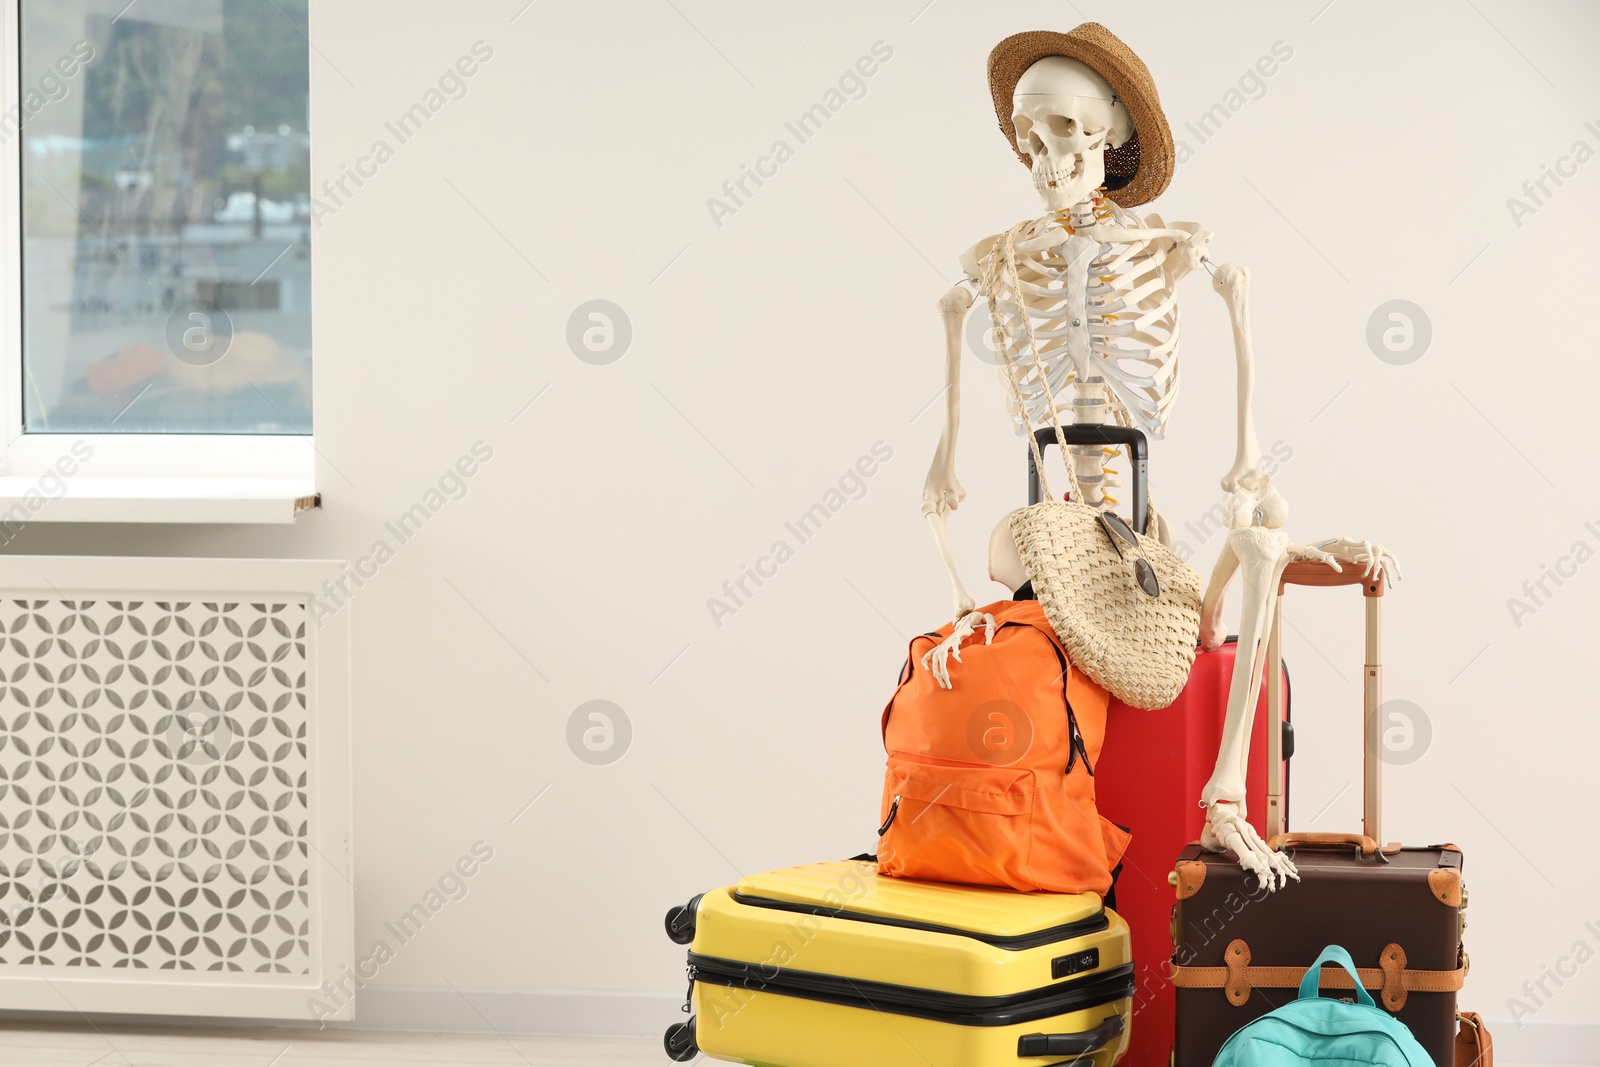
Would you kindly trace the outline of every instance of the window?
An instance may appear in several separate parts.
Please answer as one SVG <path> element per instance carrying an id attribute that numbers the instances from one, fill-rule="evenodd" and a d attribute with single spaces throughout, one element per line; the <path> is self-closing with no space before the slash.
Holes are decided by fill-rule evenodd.
<path id="1" fill-rule="evenodd" d="M 304 0 L 2 0 L 16 31 L 0 118 L 0 147 L 18 226 L 5 225 L 5 304 L 10 308 L 0 400 L 5 409 L 5 475 L 36 473 L 81 437 L 99 458 L 94 474 L 127 477 L 308 477 L 312 468 L 312 276 L 310 270 L 309 28 Z"/>
<path id="2" fill-rule="evenodd" d="M 307 434 L 311 432 L 311 322 L 307 0 L 21 0 L 17 122 L 0 122 L 0 133 L 19 141 L 21 182 L 22 432 L 32 434 Z"/>

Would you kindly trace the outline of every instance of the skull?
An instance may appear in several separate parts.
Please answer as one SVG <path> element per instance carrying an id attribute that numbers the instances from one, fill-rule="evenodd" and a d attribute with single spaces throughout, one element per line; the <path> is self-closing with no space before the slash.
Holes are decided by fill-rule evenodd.
<path id="1" fill-rule="evenodd" d="M 1126 108 L 1102 77 L 1080 61 L 1061 56 L 1049 56 L 1032 63 L 1020 78 L 1013 95 L 1015 138 L 1019 150 L 1031 157 L 1034 185 L 1048 210 L 1066 210 L 1086 200 L 1105 181 L 1105 148 L 1118 148 L 1133 138 L 1133 125 Z"/>

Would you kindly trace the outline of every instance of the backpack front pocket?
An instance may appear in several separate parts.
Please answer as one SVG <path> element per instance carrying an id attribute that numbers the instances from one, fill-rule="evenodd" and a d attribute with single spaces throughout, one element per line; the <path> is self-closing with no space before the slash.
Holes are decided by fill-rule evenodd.
<path id="1" fill-rule="evenodd" d="M 1035 783 L 1032 771 L 982 766 L 932 763 L 895 755 L 889 757 L 881 815 L 886 825 L 878 849 L 880 871 L 893 876 L 1007 886 L 1024 891 L 1039 888 L 1028 875 L 1028 852 L 1035 801 Z"/>

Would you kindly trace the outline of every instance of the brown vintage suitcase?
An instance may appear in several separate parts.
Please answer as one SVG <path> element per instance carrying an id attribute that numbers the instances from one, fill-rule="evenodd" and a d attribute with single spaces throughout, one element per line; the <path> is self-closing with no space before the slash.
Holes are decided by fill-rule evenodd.
<path id="1" fill-rule="evenodd" d="M 1439 1067 L 1455 1064 L 1456 996 L 1468 969 L 1461 945 L 1465 899 L 1461 852 L 1454 844 L 1412 848 L 1380 844 L 1382 704 L 1379 610 L 1386 582 L 1365 579 L 1353 567 L 1339 573 L 1322 564 L 1296 563 L 1287 568 L 1282 585 L 1361 585 L 1366 609 L 1364 824 L 1362 834 L 1282 834 L 1282 787 L 1273 771 L 1282 767 L 1276 751 L 1269 755 L 1267 830 L 1273 845 L 1291 853 L 1301 880 L 1270 894 L 1228 854 L 1211 854 L 1195 843 L 1180 853 L 1172 879 L 1178 897 L 1173 915 L 1174 979 L 1178 999 L 1173 1067 L 1209 1067 L 1226 1039 L 1243 1025 L 1294 999 L 1304 970 L 1328 944 L 1341 944 L 1351 953 L 1374 1000 L 1408 1026 Z M 1266 671 L 1270 707 L 1276 709 L 1280 635 L 1275 625 L 1269 641 Z M 1349 976 L 1332 969 L 1323 971 L 1323 989 L 1350 988 Z"/>

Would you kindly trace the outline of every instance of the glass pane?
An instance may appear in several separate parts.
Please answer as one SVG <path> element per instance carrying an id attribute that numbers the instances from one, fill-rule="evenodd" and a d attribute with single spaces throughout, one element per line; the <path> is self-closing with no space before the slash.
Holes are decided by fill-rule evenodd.
<path id="1" fill-rule="evenodd" d="M 0 115 L 0 143 L 20 144 L 22 163 L 25 428 L 28 432 L 310 434 L 311 314 L 307 0 L 21 0 L 21 130 Z"/>

